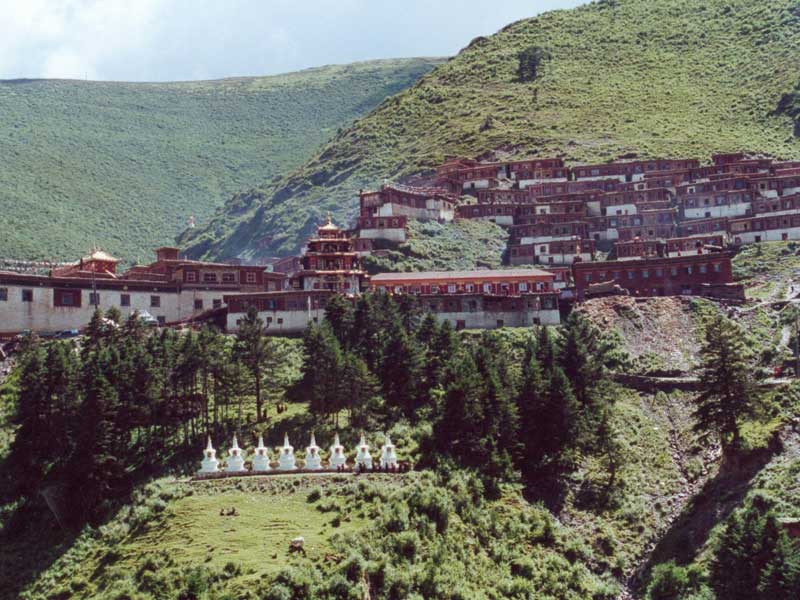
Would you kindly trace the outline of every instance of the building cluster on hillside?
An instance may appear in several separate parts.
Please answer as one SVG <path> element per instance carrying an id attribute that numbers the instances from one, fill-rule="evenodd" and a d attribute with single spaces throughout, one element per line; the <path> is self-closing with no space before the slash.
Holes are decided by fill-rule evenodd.
<path id="1" fill-rule="evenodd" d="M 322 318 L 327 300 L 336 293 L 353 297 L 367 289 L 418 296 L 422 308 L 459 329 L 559 323 L 562 304 L 608 293 L 627 293 L 640 296 L 697 295 L 736 301 L 744 299 L 742 286 L 733 283 L 731 246 L 762 241 L 800 239 L 800 162 L 783 162 L 737 154 L 713 155 L 711 165 L 701 166 L 697 160 L 633 160 L 566 167 L 560 159 L 484 162 L 450 157 L 423 186 L 384 185 L 377 191 L 360 193 L 359 214 L 352 230 L 340 229 L 327 218 L 300 256 L 283 258 L 268 268 L 181 259 L 177 248 L 158 248 L 155 262 L 117 273 L 117 260 L 98 249 L 73 264 L 55 265 L 46 273 L 0 270 L 0 333 L 71 330 L 85 326 L 95 308 L 118 307 L 124 316 L 136 312 L 164 325 L 211 319 L 234 331 L 248 309 L 256 307 L 269 334 L 294 334 Z M 508 264 L 519 268 L 475 271 L 367 274 L 362 264 L 364 256 L 376 251 L 376 242 L 399 243 L 408 237 L 408 219 L 446 221 L 483 218 L 509 229 Z"/>

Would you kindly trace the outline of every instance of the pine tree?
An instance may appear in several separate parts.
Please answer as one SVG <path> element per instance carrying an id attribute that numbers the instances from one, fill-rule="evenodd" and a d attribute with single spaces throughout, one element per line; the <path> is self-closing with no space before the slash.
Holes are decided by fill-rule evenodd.
<path id="1" fill-rule="evenodd" d="M 351 428 L 364 430 L 371 426 L 370 417 L 378 412 L 380 405 L 380 384 L 373 374 L 369 372 L 365 362 L 352 352 L 344 352 L 341 376 L 338 388 L 341 400 L 337 403 L 349 411 L 349 424 Z"/>
<path id="2" fill-rule="evenodd" d="M 398 409 L 408 417 L 416 418 L 416 411 L 421 403 L 421 383 L 423 355 L 414 337 L 408 335 L 402 326 L 400 319 L 396 316 L 386 333 L 386 343 L 383 351 L 380 367 L 380 377 L 383 388 L 383 395 L 388 407 Z"/>
<path id="3" fill-rule="evenodd" d="M 348 348 L 351 339 L 354 322 L 354 310 L 352 304 L 344 296 L 337 294 L 328 301 L 325 308 L 325 318 L 329 324 L 341 347 Z"/>
<path id="4" fill-rule="evenodd" d="M 20 425 L 12 444 L 10 464 L 17 470 L 16 481 L 23 493 L 29 492 L 44 473 L 51 458 L 48 448 L 49 429 L 47 419 L 49 397 L 46 383 L 48 375 L 46 368 L 47 355 L 41 343 L 33 343 L 22 352 L 19 362 L 20 379 L 19 384 L 20 389 L 16 421 Z"/>
<path id="5" fill-rule="evenodd" d="M 706 327 L 704 343 L 700 351 L 700 395 L 695 398 L 696 409 L 694 413 L 696 430 L 704 433 L 713 432 L 718 433 L 721 446 L 726 454 L 737 451 L 740 444 L 739 420 L 752 414 L 759 401 L 757 368 L 752 364 L 749 350 L 744 340 L 744 333 L 737 324 L 721 315 L 717 315 Z"/>
<path id="6" fill-rule="evenodd" d="M 342 403 L 342 390 L 344 360 L 340 345 L 329 324 L 324 321 L 318 325 L 310 325 L 304 336 L 304 346 L 305 358 L 300 379 L 289 392 L 290 396 L 297 401 L 308 401 L 311 413 L 327 417 L 335 415 L 344 407 Z"/>
<path id="7" fill-rule="evenodd" d="M 745 507 L 734 512 L 729 518 L 721 535 L 711 567 L 711 584 L 718 597 L 728 600 L 795 600 L 800 586 L 800 548 L 797 543 L 790 540 L 778 521 L 775 511 L 775 500 L 760 491 L 750 499 Z"/>
<path id="8" fill-rule="evenodd" d="M 256 308 L 251 306 L 248 310 L 246 316 L 241 322 L 237 334 L 237 340 L 234 353 L 236 358 L 245 366 L 253 381 L 256 401 L 256 418 L 259 423 L 262 419 L 263 408 L 262 392 L 262 378 L 264 374 L 265 364 L 269 361 L 271 353 L 269 343 L 263 334 L 264 326 L 263 320 L 259 317 Z"/>
<path id="9" fill-rule="evenodd" d="M 73 499 L 73 514 L 85 518 L 93 516 L 98 506 L 110 497 L 122 481 L 123 468 L 114 452 L 114 422 L 117 400 L 116 393 L 106 377 L 106 368 L 109 358 L 106 352 L 100 351 L 88 355 L 83 371 L 83 398 L 77 417 L 75 449 L 66 469 L 69 492 L 66 497 Z"/>

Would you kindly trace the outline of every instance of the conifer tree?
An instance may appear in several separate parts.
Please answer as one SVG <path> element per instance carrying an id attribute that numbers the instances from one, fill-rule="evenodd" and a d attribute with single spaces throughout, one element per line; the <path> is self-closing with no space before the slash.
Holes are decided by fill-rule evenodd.
<path id="1" fill-rule="evenodd" d="M 342 369 L 338 389 L 341 398 L 338 404 L 349 411 L 349 424 L 351 428 L 360 429 L 366 429 L 370 427 L 370 417 L 378 412 L 380 405 L 380 384 L 373 374 L 371 373 L 362 359 L 352 352 L 345 352 L 343 356 Z"/>
<path id="2" fill-rule="evenodd" d="M 694 400 L 696 407 L 694 414 L 696 430 L 706 433 L 713 432 L 718 434 L 721 446 L 726 453 L 735 452 L 740 446 L 739 419 L 752 414 L 759 401 L 757 370 L 751 361 L 750 352 L 744 340 L 744 333 L 736 323 L 718 314 L 706 327 L 704 343 L 700 351 L 700 386 L 702 391 Z"/>
<path id="3" fill-rule="evenodd" d="M 261 422 L 263 409 L 262 390 L 262 379 L 266 364 L 270 358 L 270 344 L 263 334 L 264 324 L 255 307 L 250 306 L 245 317 L 241 322 L 237 334 L 237 343 L 235 347 L 235 357 L 245 366 L 253 381 L 256 401 L 256 420 Z"/>
<path id="4" fill-rule="evenodd" d="M 760 491 L 743 508 L 736 511 L 729 517 L 719 541 L 711 567 L 711 584 L 718 597 L 728 600 L 795 600 L 800 589 L 800 546 L 788 539 L 787 534 L 778 522 L 775 512 L 775 500 Z"/>
<path id="5" fill-rule="evenodd" d="M 290 391 L 290 396 L 299 401 L 309 401 L 309 411 L 315 414 L 327 417 L 334 415 L 343 408 L 341 390 L 343 366 L 344 362 L 341 347 L 329 324 L 324 321 L 318 325 L 310 325 L 305 333 L 303 342 L 305 357 L 301 378 Z"/>
<path id="6" fill-rule="evenodd" d="M 48 392 L 46 382 L 48 374 L 46 368 L 47 354 L 40 343 L 32 343 L 21 355 L 19 363 L 20 377 L 20 390 L 16 420 L 19 425 L 12 447 L 10 464 L 18 470 L 16 480 L 23 492 L 28 490 L 44 472 L 51 458 L 47 452 L 49 431 L 47 419 Z"/>
<path id="7" fill-rule="evenodd" d="M 383 395 L 386 402 L 389 407 L 401 410 L 406 416 L 416 418 L 416 410 L 420 404 L 422 366 L 423 356 L 415 338 L 407 334 L 403 328 L 399 317 L 395 316 L 386 333 L 386 342 L 382 355 L 382 359 L 380 367 L 380 377 L 383 388 Z"/>
<path id="8" fill-rule="evenodd" d="M 351 339 L 354 322 L 354 310 L 352 304 L 343 296 L 338 294 L 329 299 L 325 308 L 325 319 L 329 324 L 341 347 L 348 348 Z"/>
<path id="9" fill-rule="evenodd" d="M 114 422 L 117 400 L 116 395 L 106 376 L 106 368 L 109 357 L 103 350 L 89 354 L 82 375 L 83 399 L 77 415 L 76 434 L 76 445 L 66 471 L 70 489 L 67 497 L 73 499 L 73 513 L 86 518 L 92 516 L 94 510 L 105 500 L 109 499 L 116 486 L 120 484 L 123 471 L 117 457 L 114 453 Z"/>

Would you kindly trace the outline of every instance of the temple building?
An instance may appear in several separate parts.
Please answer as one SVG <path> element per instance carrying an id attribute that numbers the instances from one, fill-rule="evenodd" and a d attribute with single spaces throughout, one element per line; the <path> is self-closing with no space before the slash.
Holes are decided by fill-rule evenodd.
<path id="1" fill-rule="evenodd" d="M 329 214 L 325 224 L 317 228 L 317 235 L 309 240 L 301 260 L 302 267 L 290 279 L 290 288 L 296 290 L 326 290 L 348 294 L 354 294 L 360 292 L 367 275 L 360 265 L 360 258 L 351 235 L 333 224 Z"/>

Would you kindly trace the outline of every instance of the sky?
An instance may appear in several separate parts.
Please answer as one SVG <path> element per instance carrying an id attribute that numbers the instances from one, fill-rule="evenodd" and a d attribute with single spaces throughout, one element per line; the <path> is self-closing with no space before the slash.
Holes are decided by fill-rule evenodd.
<path id="1" fill-rule="evenodd" d="M 573 7 L 584 2 L 579 0 L 0 0 L 0 79 L 31 78 L 68 78 L 123 81 L 178 81 L 282 73 L 315 66 L 381 58 L 454 55 L 475 36 L 492 34 L 507 24 L 548 10 Z"/>

